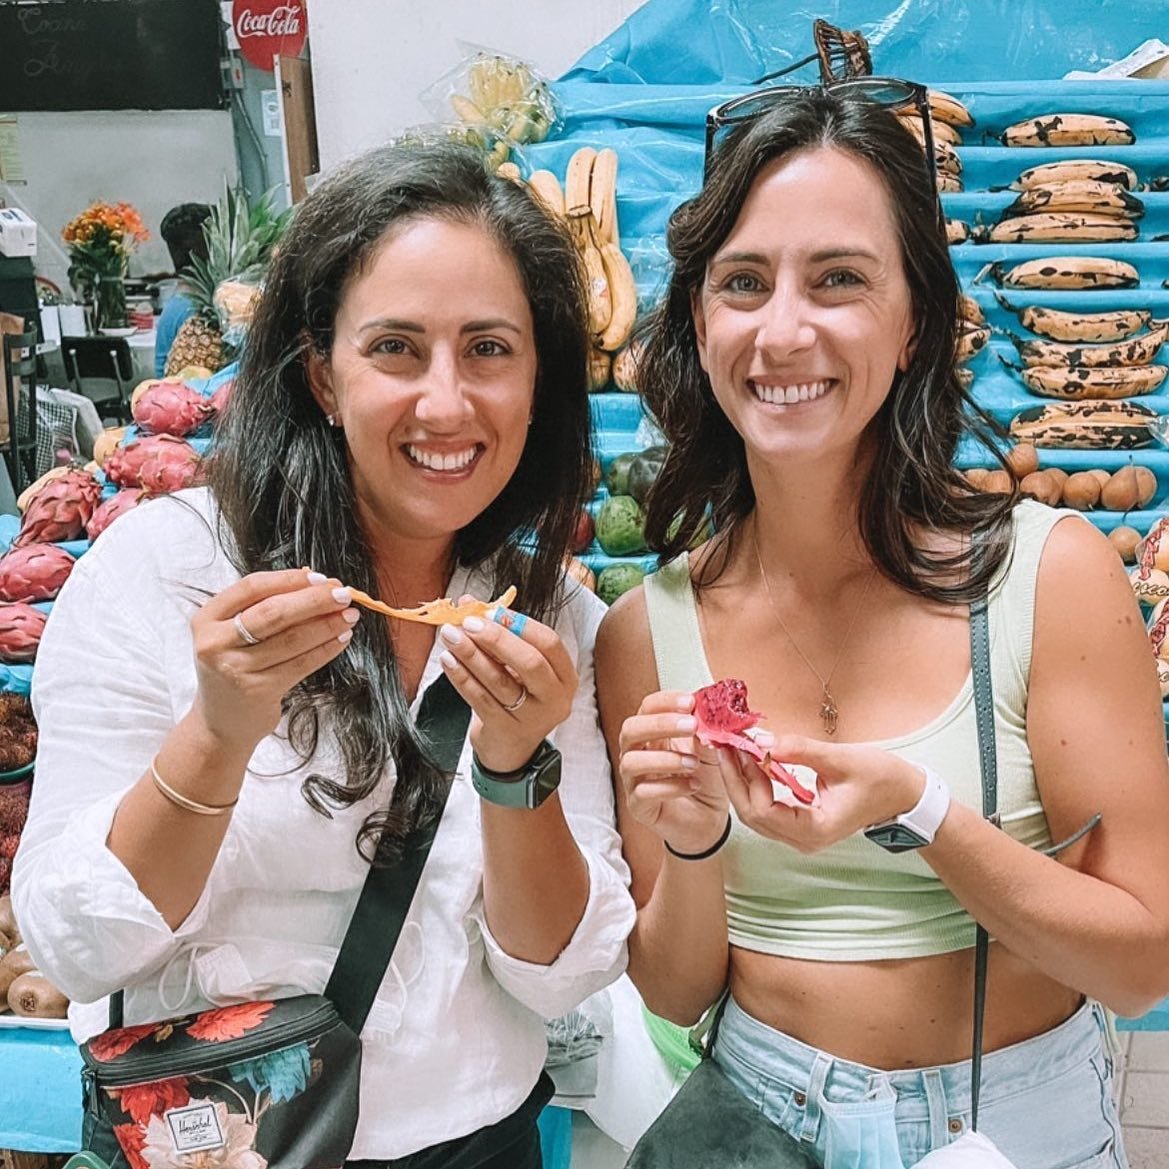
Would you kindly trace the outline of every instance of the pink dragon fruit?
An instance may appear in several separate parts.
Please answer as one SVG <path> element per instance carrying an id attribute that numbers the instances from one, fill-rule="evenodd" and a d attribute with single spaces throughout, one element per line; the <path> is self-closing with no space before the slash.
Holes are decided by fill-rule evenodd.
<path id="1" fill-rule="evenodd" d="M 109 480 L 121 488 L 134 488 L 147 486 L 143 480 L 144 468 L 148 463 L 153 470 L 161 459 L 166 465 L 190 463 L 197 464 L 200 457 L 194 448 L 182 438 L 169 435 L 157 435 L 137 438 L 115 450 L 106 461 L 103 470 Z M 148 488 L 156 492 L 160 488 Z"/>
<path id="2" fill-rule="evenodd" d="M 101 489 L 100 484 L 87 471 L 75 470 L 49 482 L 34 497 L 24 513 L 19 533 L 13 543 L 14 548 L 35 544 L 77 539 L 83 534 L 85 525 L 98 505 Z"/>
<path id="3" fill-rule="evenodd" d="M 25 663 L 34 661 L 47 618 L 46 614 L 26 603 L 0 604 L 0 662 Z"/>
<path id="4" fill-rule="evenodd" d="M 202 481 L 202 463 L 196 451 L 188 447 L 189 453 L 171 447 L 163 447 L 149 454 L 142 464 L 140 471 L 140 481 L 146 495 L 165 494 L 196 485 Z"/>
<path id="5" fill-rule="evenodd" d="M 95 541 L 102 532 L 116 519 L 139 503 L 143 497 L 143 492 L 136 488 L 125 488 L 103 501 L 97 509 L 86 526 L 86 533 L 90 541 Z M 0 560 L 0 570 L 3 566 L 3 560 Z"/>
<path id="6" fill-rule="evenodd" d="M 57 595 L 73 568 L 75 561 L 65 550 L 54 544 L 34 544 L 10 551 L 0 559 L 0 600 L 11 602 L 29 602 L 51 600 Z"/>
<path id="7" fill-rule="evenodd" d="M 234 378 L 231 378 L 221 384 L 210 397 L 209 405 L 217 414 L 222 412 L 226 405 L 234 386 Z"/>
<path id="8" fill-rule="evenodd" d="M 730 746 L 751 755 L 766 774 L 789 789 L 798 802 L 807 805 L 815 802 L 815 792 L 809 790 L 785 767 L 743 733 L 759 723 L 763 716 L 748 709 L 746 684 L 739 679 L 724 679 L 696 691 L 694 715 L 698 723 L 696 736 L 706 746 Z"/>
<path id="9" fill-rule="evenodd" d="M 182 437 L 195 431 L 213 412 L 209 399 L 180 381 L 157 381 L 138 397 L 132 408 L 133 419 L 146 433 L 165 434 Z"/>

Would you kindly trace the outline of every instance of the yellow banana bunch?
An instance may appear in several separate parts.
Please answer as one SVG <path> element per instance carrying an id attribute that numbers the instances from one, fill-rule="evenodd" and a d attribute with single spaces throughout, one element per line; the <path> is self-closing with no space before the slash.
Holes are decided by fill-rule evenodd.
<path id="1" fill-rule="evenodd" d="M 533 194 L 550 213 L 562 219 L 566 218 L 566 204 L 565 195 L 555 174 L 549 170 L 541 169 L 532 172 L 526 181 Z"/>
<path id="2" fill-rule="evenodd" d="M 961 145 L 963 140 L 959 131 L 954 126 L 931 117 L 931 129 L 935 143 L 944 143 L 951 146 Z M 899 113 L 899 117 L 908 130 L 913 134 L 920 144 L 924 146 L 925 140 L 925 134 L 922 117 L 914 113 Z"/>
<path id="3" fill-rule="evenodd" d="M 1149 310 L 1123 309 L 1089 313 L 1063 311 L 1041 306 L 1015 307 L 997 293 L 996 298 L 1003 308 L 1016 314 L 1024 328 L 1049 339 L 1064 342 L 1082 342 L 1095 343 L 1120 341 L 1137 334 L 1150 323 L 1152 316 Z"/>
<path id="4" fill-rule="evenodd" d="M 942 172 L 958 177 L 962 172 L 962 165 L 961 160 L 954 147 L 938 140 L 935 144 L 935 165 L 938 172 Z"/>
<path id="5" fill-rule="evenodd" d="M 1025 119 L 1006 128 L 999 137 L 1004 145 L 1012 147 L 1056 147 L 1102 145 L 1128 145 L 1136 142 L 1132 128 L 1119 119 L 1093 114 L 1071 113 L 1054 113 Z"/>
<path id="6" fill-rule="evenodd" d="M 1044 212 L 1009 218 L 982 231 L 983 242 L 1016 243 L 1043 242 L 1074 243 L 1128 241 L 1135 240 L 1140 233 L 1137 225 L 1128 220 L 1105 215 L 1082 212 Z"/>
<path id="7" fill-rule="evenodd" d="M 597 152 L 590 172 L 589 201 L 598 230 L 598 238 L 603 242 L 620 243 L 617 219 L 616 188 L 618 157 L 614 149 L 606 147 Z"/>
<path id="8" fill-rule="evenodd" d="M 567 213 L 568 221 L 584 266 L 588 298 L 590 331 L 597 337 L 605 333 L 612 316 L 612 305 L 611 294 L 603 257 L 596 240 L 595 224 L 592 212 L 586 200 L 584 205 L 570 206 Z"/>
<path id="9" fill-rule="evenodd" d="M 1139 396 L 1153 392 L 1160 387 L 1169 371 L 1167 366 L 1151 364 L 1127 367 L 1045 366 L 1026 367 L 1019 373 L 1028 390 L 1043 396 L 1067 400 L 1097 399 L 1116 400 Z"/>
<path id="10" fill-rule="evenodd" d="M 597 152 L 593 147 L 583 146 L 576 150 L 570 158 L 564 182 L 564 191 L 566 211 L 570 214 L 583 208 L 591 210 L 590 195 L 591 173 Z"/>
<path id="11" fill-rule="evenodd" d="M 1081 179 L 1033 185 L 1023 189 L 1013 203 L 1003 211 L 1004 218 L 1038 212 L 1083 212 L 1120 217 L 1142 217 L 1145 211 L 1145 204 L 1118 184 Z"/>
<path id="12" fill-rule="evenodd" d="M 1053 367 L 1082 366 L 1093 368 L 1147 365 L 1152 362 L 1169 332 L 1169 322 L 1161 322 L 1152 330 L 1144 334 L 1111 344 L 1078 344 L 1044 340 L 1027 340 L 1012 336 L 1012 340 L 1026 367 L 1044 366 Z"/>
<path id="13" fill-rule="evenodd" d="M 928 98 L 931 117 L 934 121 L 960 128 L 974 125 L 974 119 L 962 102 L 944 91 L 929 89 Z"/>
<path id="14" fill-rule="evenodd" d="M 619 244 L 611 240 L 605 240 L 599 247 L 609 288 L 611 307 L 610 321 L 597 341 L 599 348 L 608 352 L 614 352 L 622 347 L 630 337 L 636 317 L 638 304 L 636 283 L 631 267 Z"/>
<path id="15" fill-rule="evenodd" d="M 491 111 L 500 106 L 516 104 L 530 96 L 530 92 L 539 84 L 527 66 L 522 62 L 499 56 L 479 55 L 468 70 L 468 87 L 471 100 L 482 110 Z"/>
<path id="16" fill-rule="evenodd" d="M 1048 163 L 1024 170 L 1011 185 L 1012 189 L 1021 190 L 1072 181 L 1090 181 L 1114 184 L 1134 191 L 1138 182 L 1136 173 L 1129 167 L 1113 161 L 1088 159 L 1071 159 Z"/>
<path id="17" fill-rule="evenodd" d="M 967 363 L 986 346 L 990 336 L 990 331 L 987 327 L 969 326 L 961 329 L 958 335 L 955 354 L 955 362 L 959 365 Z"/>
<path id="18" fill-rule="evenodd" d="M 1028 260 L 1013 266 L 1004 272 L 999 264 L 991 265 L 991 269 L 1004 287 L 1032 289 L 1078 290 L 1138 287 L 1140 280 L 1139 272 L 1132 264 L 1108 257 L 1084 256 L 1055 256 Z"/>

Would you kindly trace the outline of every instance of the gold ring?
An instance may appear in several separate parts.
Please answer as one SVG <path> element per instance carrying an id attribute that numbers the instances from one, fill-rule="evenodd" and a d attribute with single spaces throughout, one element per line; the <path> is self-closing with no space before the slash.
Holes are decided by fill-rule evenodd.
<path id="1" fill-rule="evenodd" d="M 516 700 L 510 704 L 502 704 L 502 708 L 506 711 L 510 713 L 514 712 L 520 708 L 528 698 L 528 692 L 526 687 L 521 687 L 520 693 Z"/>
<path id="2" fill-rule="evenodd" d="M 253 646 L 259 644 L 261 639 L 255 637 L 243 622 L 242 615 L 237 613 L 233 619 L 233 625 L 242 642 L 246 646 Z"/>

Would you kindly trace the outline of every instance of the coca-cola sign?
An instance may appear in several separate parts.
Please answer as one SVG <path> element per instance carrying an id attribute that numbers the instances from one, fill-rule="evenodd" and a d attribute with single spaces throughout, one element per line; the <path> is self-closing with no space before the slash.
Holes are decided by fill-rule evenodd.
<path id="1" fill-rule="evenodd" d="M 298 56 L 303 48 L 307 34 L 307 18 L 304 2 L 280 3 L 270 0 L 233 0 L 232 13 L 232 25 L 243 55 L 254 67 L 271 72 L 275 55 Z"/>

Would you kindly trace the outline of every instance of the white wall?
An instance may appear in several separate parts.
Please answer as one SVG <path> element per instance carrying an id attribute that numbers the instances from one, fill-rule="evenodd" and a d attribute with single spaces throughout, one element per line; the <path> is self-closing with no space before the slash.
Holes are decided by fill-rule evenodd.
<path id="1" fill-rule="evenodd" d="M 308 7 L 315 102 L 322 171 L 354 152 L 378 143 L 409 125 L 434 120 L 418 100 L 418 93 L 459 62 L 459 41 L 519 56 L 553 78 L 566 71 L 587 49 L 602 40 L 641 4 L 641 0 L 479 0 L 310 0 Z"/>
<path id="2" fill-rule="evenodd" d="M 95 200 L 131 203 L 141 214 L 152 237 L 131 259 L 131 274 L 170 270 L 170 257 L 157 229 L 163 215 L 175 204 L 188 201 L 213 202 L 221 195 L 225 177 L 235 180 L 237 165 L 230 112 L 226 111 L 113 111 L 105 112 L 37 112 L 17 114 L 25 185 L 0 186 L 0 197 L 30 214 L 38 222 L 38 253 L 34 261 L 36 272 L 67 288 L 67 263 L 59 233 L 66 223 Z"/>

